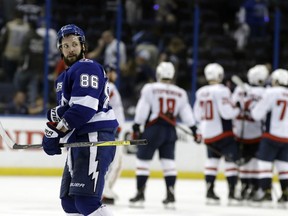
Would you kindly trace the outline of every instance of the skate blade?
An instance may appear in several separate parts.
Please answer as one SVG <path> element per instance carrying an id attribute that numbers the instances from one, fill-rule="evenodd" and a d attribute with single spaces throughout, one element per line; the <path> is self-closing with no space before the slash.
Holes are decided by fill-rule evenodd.
<path id="1" fill-rule="evenodd" d="M 244 202 L 240 200 L 230 199 L 228 199 L 228 206 L 243 206 L 244 204 Z"/>
<path id="2" fill-rule="evenodd" d="M 207 198 L 206 203 L 206 205 L 220 205 L 220 200 L 211 199 Z"/>
<path id="3" fill-rule="evenodd" d="M 164 206 L 165 209 L 171 210 L 175 210 L 176 209 L 175 202 L 168 202 L 170 203 L 165 203 Z"/>
<path id="4" fill-rule="evenodd" d="M 250 204 L 250 206 L 260 208 L 258 207 L 265 208 L 274 208 L 273 203 L 272 201 L 263 201 L 259 202 L 255 201 L 252 201 Z"/>
<path id="5" fill-rule="evenodd" d="M 286 203 L 277 203 L 277 207 L 283 209 L 288 209 L 288 202 L 284 202 Z"/>
<path id="6" fill-rule="evenodd" d="M 139 201 L 137 202 L 130 202 L 129 205 L 130 208 L 139 208 L 140 209 L 146 207 L 144 205 L 144 201 Z"/>

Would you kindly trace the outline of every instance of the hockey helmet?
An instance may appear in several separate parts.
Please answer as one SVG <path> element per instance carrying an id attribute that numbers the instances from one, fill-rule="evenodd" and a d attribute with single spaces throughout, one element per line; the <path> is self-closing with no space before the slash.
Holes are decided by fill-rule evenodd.
<path id="1" fill-rule="evenodd" d="M 271 75 L 272 84 L 276 82 L 280 85 L 287 86 L 288 86 L 288 70 L 282 69 L 277 69 L 273 71 Z"/>
<path id="2" fill-rule="evenodd" d="M 253 85 L 264 85 L 267 78 L 268 78 L 269 72 L 266 66 L 264 65 L 255 65 L 255 66 L 249 69 L 247 74 L 248 82 Z"/>
<path id="3" fill-rule="evenodd" d="M 207 81 L 212 81 L 212 80 L 221 82 L 223 80 L 224 76 L 224 70 L 222 66 L 220 64 L 216 63 L 211 63 L 205 66 L 204 71 L 205 77 Z"/>
<path id="4" fill-rule="evenodd" d="M 79 36 L 79 39 L 80 43 L 85 44 L 85 36 L 83 30 L 77 26 L 73 24 L 69 24 L 64 26 L 58 31 L 57 36 L 57 46 L 58 50 L 61 46 L 61 44 L 62 38 L 68 35 L 74 35 Z"/>
<path id="5" fill-rule="evenodd" d="M 158 81 L 165 79 L 167 79 L 172 80 L 174 76 L 175 72 L 175 70 L 174 65 L 170 62 L 162 62 L 157 66 L 156 71 L 156 76 Z"/>

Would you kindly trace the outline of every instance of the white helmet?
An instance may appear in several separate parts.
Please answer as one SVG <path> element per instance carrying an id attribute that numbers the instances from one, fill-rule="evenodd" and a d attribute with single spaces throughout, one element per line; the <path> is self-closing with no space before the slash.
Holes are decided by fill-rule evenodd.
<path id="1" fill-rule="evenodd" d="M 174 65 L 170 62 L 162 62 L 157 66 L 156 71 L 157 80 L 159 81 L 163 79 L 167 79 L 172 80 L 174 76 L 175 72 Z"/>
<path id="2" fill-rule="evenodd" d="M 273 83 L 274 82 L 278 82 L 279 86 L 280 85 L 288 86 L 288 71 L 284 69 L 277 69 L 273 71 L 271 75 L 272 85 Z"/>
<path id="3" fill-rule="evenodd" d="M 207 65 L 206 65 L 204 69 L 204 71 L 205 77 L 207 81 L 211 81 L 213 80 L 221 82 L 223 80 L 224 76 L 224 70 L 222 66 L 220 64 L 216 63 L 211 63 Z"/>
<path id="4" fill-rule="evenodd" d="M 253 85 L 264 85 L 267 78 L 268 78 L 269 72 L 266 66 L 264 65 L 255 65 L 255 66 L 249 69 L 247 74 L 248 82 Z"/>

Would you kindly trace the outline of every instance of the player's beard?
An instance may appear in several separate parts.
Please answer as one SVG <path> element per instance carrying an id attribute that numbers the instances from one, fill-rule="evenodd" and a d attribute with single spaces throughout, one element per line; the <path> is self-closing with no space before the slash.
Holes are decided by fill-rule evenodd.
<path id="1" fill-rule="evenodd" d="M 72 57 L 67 57 L 63 56 L 64 63 L 69 67 L 71 66 L 76 62 L 83 58 L 83 54 L 82 52 L 78 55 L 76 55 Z"/>

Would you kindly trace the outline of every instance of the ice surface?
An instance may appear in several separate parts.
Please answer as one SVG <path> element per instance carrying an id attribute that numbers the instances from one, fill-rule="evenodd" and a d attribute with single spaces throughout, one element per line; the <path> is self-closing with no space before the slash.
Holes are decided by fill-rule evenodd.
<path id="1" fill-rule="evenodd" d="M 176 194 L 176 210 L 171 210 L 165 209 L 162 204 L 162 201 L 165 197 L 166 193 L 163 179 L 149 179 L 147 186 L 145 206 L 142 210 L 129 207 L 128 199 L 135 195 L 136 189 L 136 183 L 134 178 L 121 178 L 116 182 L 115 191 L 119 197 L 115 205 L 110 207 L 115 216 L 159 216 L 163 215 L 168 216 L 242 216 L 288 216 L 288 209 L 277 208 L 275 195 L 280 196 L 280 188 L 278 183 L 274 185 L 274 208 L 259 208 L 247 206 L 227 206 L 227 186 L 225 181 L 216 181 L 215 192 L 221 197 L 221 206 L 207 206 L 205 203 L 205 185 L 203 180 L 178 180 L 175 190 Z M 61 208 L 59 197 L 60 177 L 12 177 L 0 176 L 0 216 L 63 216 L 65 215 Z"/>

